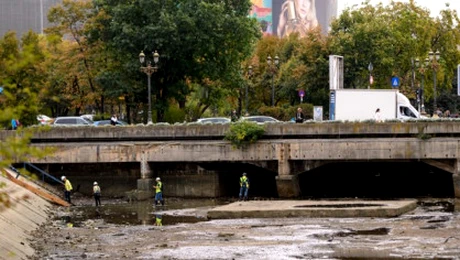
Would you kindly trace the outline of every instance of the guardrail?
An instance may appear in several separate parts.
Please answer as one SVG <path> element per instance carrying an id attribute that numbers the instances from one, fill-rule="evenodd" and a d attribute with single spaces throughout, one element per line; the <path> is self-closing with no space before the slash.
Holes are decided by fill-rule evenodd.
<path id="1" fill-rule="evenodd" d="M 48 178 L 57 183 L 64 185 L 64 183 L 60 180 L 51 175 L 39 168 L 32 164 L 27 162 L 23 162 L 23 168 L 27 170 L 27 167 L 29 167 L 33 169 L 41 174 L 41 180 L 42 182 L 46 182 L 46 178 Z M 9 167 L 14 171 L 19 174 L 18 175 L 16 178 L 20 175 L 20 172 L 16 169 L 13 167 Z"/>

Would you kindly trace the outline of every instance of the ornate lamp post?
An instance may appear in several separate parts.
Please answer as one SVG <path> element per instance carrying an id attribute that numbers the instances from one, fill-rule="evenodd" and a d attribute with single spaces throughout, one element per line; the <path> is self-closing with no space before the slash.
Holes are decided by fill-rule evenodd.
<path id="1" fill-rule="evenodd" d="M 418 58 L 415 60 L 415 64 L 418 69 L 419 67 L 419 72 L 422 74 L 421 81 L 420 91 L 417 98 L 418 99 L 420 100 L 418 109 L 420 113 L 421 112 L 425 112 L 424 99 L 424 87 L 425 69 L 429 64 L 429 60 L 427 57 L 422 63 Z"/>
<path id="2" fill-rule="evenodd" d="M 148 125 L 153 124 L 152 119 L 151 98 L 151 75 L 156 72 L 158 68 L 157 65 L 160 56 L 156 50 L 153 53 L 153 58 L 154 66 L 151 66 L 151 62 L 147 60 L 147 66 L 145 67 L 141 66 L 144 64 L 145 60 L 145 55 L 142 50 L 139 56 L 139 60 L 141 64 L 140 68 L 142 72 L 146 73 L 148 77 L 148 118 L 147 123 Z"/>
<path id="3" fill-rule="evenodd" d="M 248 106 L 249 102 L 248 95 L 248 84 L 246 84 L 245 95 L 245 110 L 247 114 L 248 112 Z M 253 67 L 250 65 L 248 68 L 248 77 L 250 78 L 252 75 L 253 71 Z"/>
<path id="4" fill-rule="evenodd" d="M 274 83 L 274 77 L 276 70 L 277 67 L 279 63 L 279 57 L 276 55 L 273 62 L 271 57 L 270 54 L 267 58 L 267 63 L 269 66 L 272 76 L 272 83 L 271 81 L 272 89 L 272 93 L 271 102 L 273 107 L 274 105 L 275 96 Z"/>
<path id="5" fill-rule="evenodd" d="M 433 51 L 430 51 L 429 54 L 429 59 L 432 63 L 433 73 L 433 97 L 433 114 L 437 108 L 437 92 L 436 88 L 437 82 L 437 77 L 438 61 L 440 57 L 440 52 L 438 51 L 435 52 L 437 53 L 433 53 Z"/>
<path id="6" fill-rule="evenodd" d="M 368 66 L 369 74 L 369 82 L 368 89 L 370 89 L 370 87 L 373 83 L 372 70 L 373 72 L 373 64 L 370 62 Z"/>

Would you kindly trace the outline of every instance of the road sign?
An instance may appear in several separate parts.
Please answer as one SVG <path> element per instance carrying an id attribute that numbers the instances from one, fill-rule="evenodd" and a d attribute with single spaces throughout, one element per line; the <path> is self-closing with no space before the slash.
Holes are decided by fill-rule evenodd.
<path id="1" fill-rule="evenodd" d="M 304 90 L 300 90 L 299 89 L 298 94 L 299 92 L 300 102 L 303 103 L 303 98 L 305 95 L 305 91 Z"/>
<path id="2" fill-rule="evenodd" d="M 314 121 L 322 121 L 323 115 L 323 107 L 321 106 L 314 106 L 313 117 Z"/>
<path id="3" fill-rule="evenodd" d="M 400 84 L 400 79 L 397 77 L 393 77 L 391 81 L 392 86 L 393 88 L 397 88 Z"/>

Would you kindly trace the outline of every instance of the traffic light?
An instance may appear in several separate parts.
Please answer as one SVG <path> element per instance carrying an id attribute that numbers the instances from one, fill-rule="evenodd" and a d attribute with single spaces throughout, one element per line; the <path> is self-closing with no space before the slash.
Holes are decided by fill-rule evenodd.
<path id="1" fill-rule="evenodd" d="M 420 102 L 422 94 L 422 90 L 419 88 L 417 89 L 416 90 L 416 97 L 418 102 Z"/>

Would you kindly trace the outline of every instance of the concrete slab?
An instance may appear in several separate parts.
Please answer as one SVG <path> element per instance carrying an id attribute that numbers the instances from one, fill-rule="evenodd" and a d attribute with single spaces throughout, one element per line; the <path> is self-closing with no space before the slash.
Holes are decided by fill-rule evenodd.
<path id="1" fill-rule="evenodd" d="M 411 200 L 372 201 L 360 200 L 336 200 L 332 201 L 320 200 L 275 200 L 271 201 L 251 201 L 237 202 L 214 208 L 208 211 L 208 219 L 253 218 L 266 218 L 289 217 L 335 217 L 339 218 L 358 217 L 394 217 L 413 210 L 417 207 L 417 200 Z"/>

